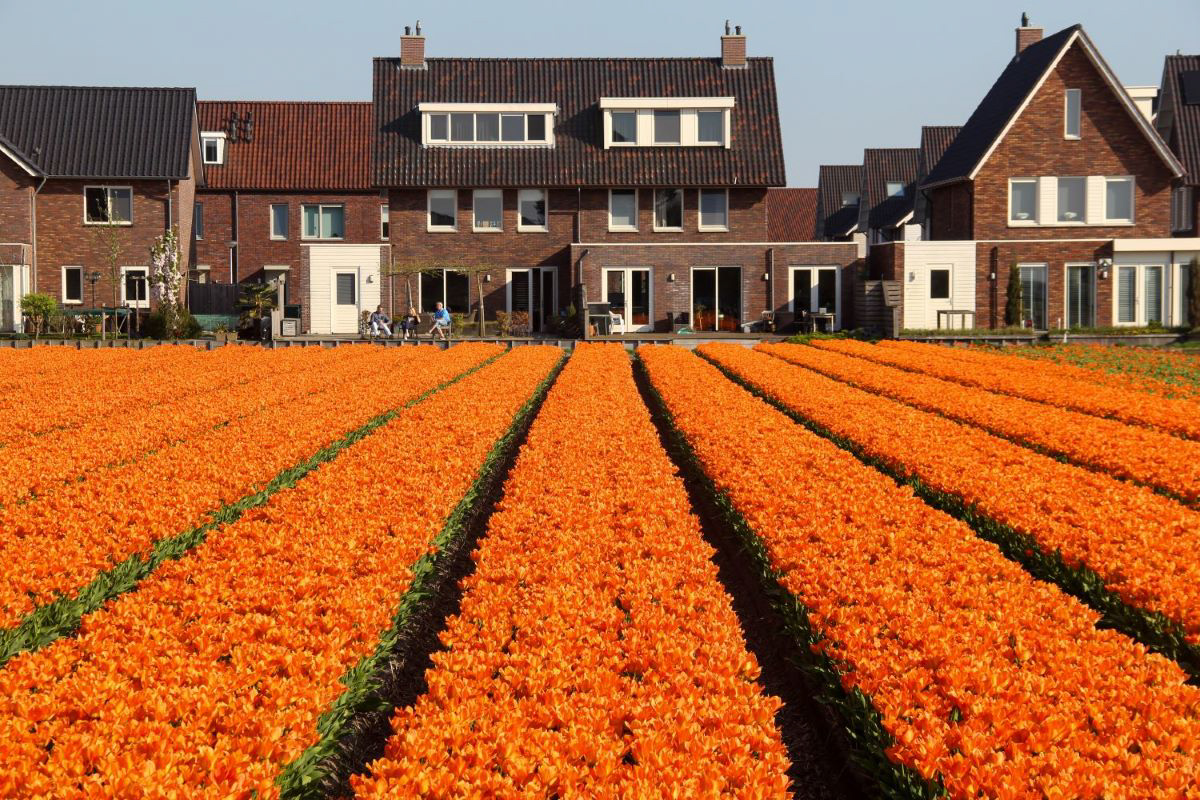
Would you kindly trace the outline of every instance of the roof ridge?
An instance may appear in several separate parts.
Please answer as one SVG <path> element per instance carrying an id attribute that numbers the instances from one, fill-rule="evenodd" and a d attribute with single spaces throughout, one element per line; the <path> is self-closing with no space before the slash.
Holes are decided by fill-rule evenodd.
<path id="1" fill-rule="evenodd" d="M 103 85 L 31 84 L 0 84 L 0 89 L 50 89 L 128 91 L 173 91 L 196 92 L 196 87 L 182 86 L 125 86 Z"/>
<path id="2" fill-rule="evenodd" d="M 589 61 L 598 62 L 631 61 L 657 62 L 668 61 L 721 61 L 720 54 L 703 56 L 595 56 L 501 57 L 468 57 L 462 56 L 426 57 L 425 62 L 446 62 L 451 61 L 474 62 L 501 62 L 505 63 L 518 62 L 582 62 Z M 375 56 L 372 60 L 378 62 L 399 61 L 401 56 Z M 773 56 L 748 56 L 746 61 L 773 61 Z"/>

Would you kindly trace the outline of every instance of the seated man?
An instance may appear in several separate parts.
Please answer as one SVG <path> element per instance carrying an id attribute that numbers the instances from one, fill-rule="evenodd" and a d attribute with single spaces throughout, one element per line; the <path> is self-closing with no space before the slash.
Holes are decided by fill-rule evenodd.
<path id="1" fill-rule="evenodd" d="M 390 337 L 392 335 L 390 327 L 391 319 L 383 312 L 381 304 L 370 317 L 370 322 L 371 332 L 373 336 L 380 335 L 381 330 L 383 335 Z"/>
<path id="2" fill-rule="evenodd" d="M 444 307 L 442 303 L 438 302 L 435 306 L 435 310 L 432 315 L 433 324 L 428 332 L 432 339 L 435 332 L 442 340 L 446 340 L 445 331 L 450 327 L 451 319 L 449 312 Z"/>

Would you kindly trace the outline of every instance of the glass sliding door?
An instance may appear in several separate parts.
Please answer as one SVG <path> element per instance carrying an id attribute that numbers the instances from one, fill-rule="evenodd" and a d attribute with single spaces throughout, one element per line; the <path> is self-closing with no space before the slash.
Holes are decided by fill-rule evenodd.
<path id="1" fill-rule="evenodd" d="M 739 331 L 743 316 L 742 297 L 742 271 L 740 267 L 705 267 L 692 269 L 692 307 L 693 329 L 699 331 Z"/>
<path id="2" fill-rule="evenodd" d="M 1090 328 L 1095 326 L 1094 301 L 1095 290 L 1094 269 L 1093 265 L 1067 265 L 1066 318 L 1065 324 L 1067 328 Z"/>
<path id="3" fill-rule="evenodd" d="M 650 268 L 602 268 L 602 294 L 601 301 L 609 304 L 612 312 L 620 316 L 624 330 L 614 332 L 650 332 L 654 330 L 653 309 L 653 294 Z"/>
<path id="4" fill-rule="evenodd" d="M 828 314 L 834 314 L 834 329 L 840 328 L 840 283 L 838 269 L 834 267 L 790 267 L 791 279 L 789 289 L 789 310 L 798 317 L 802 312 Z"/>
<path id="5" fill-rule="evenodd" d="M 1161 324 L 1163 320 L 1163 268 L 1159 266 L 1148 266 L 1143 269 L 1144 301 L 1144 321 L 1146 325 Z"/>
<path id="6" fill-rule="evenodd" d="M 1023 326 L 1027 325 L 1037 330 L 1047 330 L 1047 265 L 1021 265 L 1019 269 L 1021 288 L 1021 318 Z"/>

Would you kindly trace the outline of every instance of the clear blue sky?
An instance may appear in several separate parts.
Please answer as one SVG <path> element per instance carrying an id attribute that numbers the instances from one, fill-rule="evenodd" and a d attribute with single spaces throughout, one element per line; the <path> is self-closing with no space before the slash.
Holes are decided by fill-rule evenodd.
<path id="1" fill-rule="evenodd" d="M 430 56 L 714 56 L 725 18 L 743 26 L 750 54 L 774 56 L 790 185 L 814 185 L 820 163 L 860 163 L 863 147 L 917 146 L 920 124 L 962 124 L 1012 55 L 1014 30 L 1024 9 L 1048 33 L 1081 21 L 1124 84 L 1158 84 L 1165 53 L 1200 53 L 1200 0 L 1015 0 L 927 0 L 838 2 L 731 0 L 684 0 L 680 2 L 545 0 L 402 2 L 375 0 L 253 0 L 58 2 L 51 0 L 0 0 L 0 29 L 6 33 L 0 52 L 0 83 L 195 86 L 204 99 L 370 99 L 371 57 L 398 54 L 402 26 L 421 18 Z"/>

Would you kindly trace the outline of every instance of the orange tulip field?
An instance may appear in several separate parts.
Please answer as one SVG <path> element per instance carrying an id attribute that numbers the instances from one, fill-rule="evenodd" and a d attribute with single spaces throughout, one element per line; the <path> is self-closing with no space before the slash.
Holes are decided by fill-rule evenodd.
<path id="1" fill-rule="evenodd" d="M 33 350 L 0 352 L 0 797 L 7 798 L 989 798 L 1200 798 L 1200 371 L 1189 356 L 1062 347 L 1019 351 L 821 338 L 798 344 L 619 345 L 398 347 Z"/>

